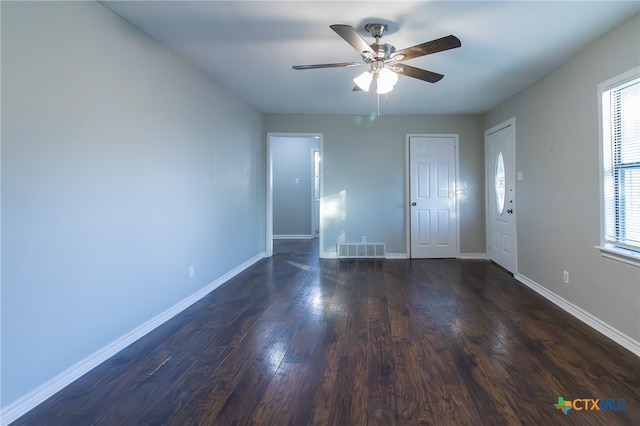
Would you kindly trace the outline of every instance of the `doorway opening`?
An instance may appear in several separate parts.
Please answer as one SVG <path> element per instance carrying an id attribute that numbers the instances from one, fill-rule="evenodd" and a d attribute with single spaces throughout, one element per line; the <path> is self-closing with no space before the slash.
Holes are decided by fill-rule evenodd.
<path id="1" fill-rule="evenodd" d="M 273 239 L 308 239 L 319 238 L 321 245 L 323 237 L 320 210 L 322 195 L 322 133 L 267 133 L 267 170 L 265 252 L 267 257 L 273 256 Z"/>

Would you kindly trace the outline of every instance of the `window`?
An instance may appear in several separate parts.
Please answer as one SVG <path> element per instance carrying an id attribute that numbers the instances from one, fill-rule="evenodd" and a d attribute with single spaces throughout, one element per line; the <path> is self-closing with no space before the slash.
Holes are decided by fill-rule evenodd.
<path id="1" fill-rule="evenodd" d="M 633 263 L 640 262 L 640 67 L 599 85 L 601 116 L 602 164 L 602 234 L 601 249 L 633 260 Z"/>
<path id="2" fill-rule="evenodd" d="M 501 216 L 503 214 L 505 202 L 505 170 L 503 156 L 502 152 L 500 151 L 497 156 L 496 162 L 495 181 L 495 196 L 498 212 Z"/>

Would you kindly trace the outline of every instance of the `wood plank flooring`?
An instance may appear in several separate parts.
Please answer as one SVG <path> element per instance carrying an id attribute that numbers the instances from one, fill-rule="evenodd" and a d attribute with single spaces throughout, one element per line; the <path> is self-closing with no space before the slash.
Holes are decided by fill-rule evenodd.
<path id="1" fill-rule="evenodd" d="M 317 241 L 276 241 L 274 257 L 259 262 L 16 421 L 14 425 L 482 425 L 640 425 L 640 359 L 532 292 L 502 270 L 486 261 L 434 260 L 318 260 Z M 554 407 L 560 397 L 567 399 L 624 399 L 626 410 L 580 410 L 582 402 L 566 414 Z"/>

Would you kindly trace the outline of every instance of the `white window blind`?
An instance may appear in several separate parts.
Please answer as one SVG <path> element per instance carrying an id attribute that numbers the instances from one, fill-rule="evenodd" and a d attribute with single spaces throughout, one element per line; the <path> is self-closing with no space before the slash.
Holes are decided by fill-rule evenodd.
<path id="1" fill-rule="evenodd" d="M 637 73 L 631 77 L 618 82 L 602 91 L 603 169 L 603 187 L 604 191 L 603 218 L 604 244 L 634 250 L 640 250 L 640 79 Z"/>

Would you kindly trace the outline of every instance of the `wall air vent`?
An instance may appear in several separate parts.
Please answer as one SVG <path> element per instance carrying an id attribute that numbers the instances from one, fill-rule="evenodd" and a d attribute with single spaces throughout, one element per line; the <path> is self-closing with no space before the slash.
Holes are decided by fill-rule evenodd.
<path id="1" fill-rule="evenodd" d="M 385 258 L 385 243 L 337 243 L 337 258 Z"/>

